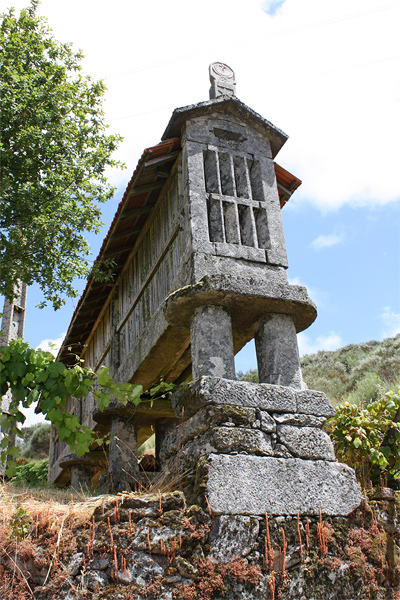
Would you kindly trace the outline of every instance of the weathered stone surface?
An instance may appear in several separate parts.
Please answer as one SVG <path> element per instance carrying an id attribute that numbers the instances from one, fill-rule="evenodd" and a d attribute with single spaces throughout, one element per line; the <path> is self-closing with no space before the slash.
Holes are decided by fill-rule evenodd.
<path id="1" fill-rule="evenodd" d="M 172 405 L 176 415 L 180 417 L 183 413 L 186 418 L 192 415 L 203 406 L 210 404 L 231 405 L 277 412 L 296 412 L 295 390 L 288 387 L 239 381 L 233 381 L 221 378 L 201 377 L 200 379 L 172 396 Z"/>
<path id="2" fill-rule="evenodd" d="M 306 387 L 302 378 L 296 335 L 296 330 L 293 319 L 290 315 L 278 314 L 267 314 L 256 324 L 255 340 L 258 368 L 260 382 L 288 386 L 298 389 L 303 389 Z"/>
<path id="3" fill-rule="evenodd" d="M 259 520 L 253 517 L 238 515 L 221 515 L 215 518 L 210 534 L 209 538 L 212 556 L 218 561 L 225 562 L 240 557 L 246 557 L 255 548 L 259 531 Z"/>
<path id="4" fill-rule="evenodd" d="M 231 316 L 234 329 L 250 331 L 258 320 L 268 313 L 278 313 L 292 316 L 297 333 L 310 326 L 316 317 L 316 307 L 309 297 L 304 287 L 264 280 L 263 274 L 252 268 L 250 261 L 242 271 L 243 275 L 233 278 L 219 272 L 196 272 L 196 279 L 198 283 L 184 287 L 171 294 L 165 301 L 165 319 L 172 325 L 178 328 L 185 328 L 189 329 L 191 320 L 197 307 L 212 305 L 217 305 L 228 309 Z"/>
<path id="5" fill-rule="evenodd" d="M 83 574 L 77 578 L 80 583 L 87 588 L 92 591 L 97 588 L 105 586 L 108 582 L 108 576 L 101 571 L 91 571 Z"/>
<path id="6" fill-rule="evenodd" d="M 275 413 L 272 415 L 277 424 L 284 425 L 294 425 L 299 427 L 303 427 L 305 426 L 322 428 L 325 424 L 327 420 L 326 417 L 318 417 L 313 415 L 303 414 L 291 414 L 293 413 L 279 414 Z"/>
<path id="7" fill-rule="evenodd" d="M 227 405 L 207 405 L 186 421 L 177 426 L 166 436 L 160 449 L 160 459 L 168 456 L 190 440 L 206 432 L 213 426 L 222 424 L 226 426 L 238 426 L 251 428 L 256 420 L 256 411 L 252 408 L 245 408 Z M 275 422 L 272 420 L 274 427 Z"/>
<path id="8" fill-rule="evenodd" d="M 211 453 L 222 453 L 227 454 L 232 453 L 245 452 L 251 454 L 267 456 L 272 456 L 273 452 L 271 440 L 271 436 L 259 430 L 234 427 L 215 427 L 203 435 L 187 443 L 177 455 L 178 458 L 183 457 L 185 463 L 196 460 L 201 456 L 207 455 Z"/>
<path id="9" fill-rule="evenodd" d="M 287 447 L 282 444 L 278 443 L 276 443 L 274 447 L 274 456 L 280 458 L 293 458 L 293 456 L 290 452 Z"/>
<path id="10" fill-rule="evenodd" d="M 262 515 L 266 512 L 270 515 L 296 515 L 298 511 L 305 515 L 317 515 L 320 507 L 323 514 L 332 515 L 347 515 L 360 505 L 362 496 L 354 476 L 354 471 L 346 465 L 333 462 L 304 460 L 296 458 L 290 459 L 238 455 L 234 456 L 212 454 L 209 459 L 209 466 L 207 486 L 208 499 L 213 513 L 217 515 L 222 514 Z"/>
<path id="11" fill-rule="evenodd" d="M 75 576 L 79 573 L 83 566 L 83 554 L 84 553 L 80 552 L 75 554 L 71 557 L 70 562 L 68 566 L 68 572 L 71 576 Z"/>
<path id="12" fill-rule="evenodd" d="M 135 421 L 120 417 L 115 417 L 111 419 L 110 428 L 109 461 L 109 471 L 114 492 L 130 491 L 135 481 L 135 476 L 139 470 L 137 455 L 137 440 Z"/>
<path id="13" fill-rule="evenodd" d="M 159 514 L 158 510 L 160 501 L 158 494 L 148 494 L 144 496 L 132 494 L 119 496 L 117 499 L 107 499 L 96 507 L 93 514 L 96 520 L 105 520 L 107 523 L 107 516 L 113 514 L 117 501 L 120 515 L 120 521 L 128 522 L 128 511 L 131 510 L 131 520 L 147 517 L 157 517 Z M 161 494 L 161 507 L 164 512 L 175 510 L 185 510 L 186 504 L 184 494 L 180 491 L 174 491 Z"/>
<path id="14" fill-rule="evenodd" d="M 195 309 L 190 325 L 191 337 L 192 371 L 194 378 L 204 375 L 216 377 L 225 377 L 228 379 L 235 379 L 234 351 L 231 319 L 228 311 L 220 306 L 202 306 Z"/>
<path id="15" fill-rule="evenodd" d="M 86 491 L 91 489 L 91 474 L 90 470 L 82 466 L 76 465 L 71 466 L 71 488 L 78 491 Z"/>
<path id="16" fill-rule="evenodd" d="M 258 413 L 260 424 L 260 429 L 265 432 L 268 433 L 272 433 L 276 431 L 276 423 L 275 421 L 268 412 L 264 411 L 258 411 Z"/>
<path id="17" fill-rule="evenodd" d="M 107 556 L 106 558 L 96 558 L 90 561 L 88 565 L 88 568 L 94 570 L 99 570 L 101 571 L 107 569 L 110 564 L 110 560 Z"/>
<path id="18" fill-rule="evenodd" d="M 304 390 L 296 393 L 297 410 L 293 411 L 294 412 L 319 416 L 323 416 L 327 417 L 334 416 L 335 412 L 325 393 L 313 390 Z"/>
<path id="19" fill-rule="evenodd" d="M 298 427 L 291 425 L 279 425 L 277 429 L 278 437 L 281 443 L 285 445 L 292 454 L 297 457 L 309 459 L 321 459 L 334 461 L 335 457 L 332 441 L 326 433 L 319 428 L 309 427 Z"/>
<path id="20" fill-rule="evenodd" d="M 144 519 L 138 522 L 139 530 L 136 535 L 132 538 L 131 547 L 136 550 L 143 552 L 149 552 L 155 555 L 162 555 L 172 550 L 173 547 L 178 548 L 180 535 L 182 543 L 189 538 L 189 532 L 183 528 L 174 528 L 163 525 L 159 527 L 155 520 L 148 519 Z"/>
<path id="21" fill-rule="evenodd" d="M 146 553 L 138 551 L 131 554 L 126 558 L 127 566 L 126 571 L 120 571 L 118 574 L 119 581 L 126 584 L 133 583 L 137 585 L 143 585 L 154 579 L 163 575 L 164 571 L 163 567 L 158 564 L 153 558 Z"/>

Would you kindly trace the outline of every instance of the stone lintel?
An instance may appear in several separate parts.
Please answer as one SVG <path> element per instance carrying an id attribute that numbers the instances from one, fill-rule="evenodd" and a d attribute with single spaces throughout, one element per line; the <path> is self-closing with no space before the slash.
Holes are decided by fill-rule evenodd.
<path id="1" fill-rule="evenodd" d="M 177 417 L 186 419 L 193 415 L 201 408 L 208 405 L 226 405 L 251 408 L 278 414 L 282 412 L 285 416 L 283 421 L 276 420 L 281 423 L 303 426 L 321 427 L 326 417 L 333 416 L 335 412 L 326 396 L 323 392 L 311 390 L 300 391 L 290 387 L 263 383 L 256 383 L 230 380 L 222 378 L 204 376 L 172 395 L 172 407 Z M 322 418 L 317 420 L 308 418 L 307 414 Z M 290 414 L 292 422 L 289 424 Z"/>
<path id="2" fill-rule="evenodd" d="M 210 404 L 219 405 L 228 405 L 265 410 L 272 412 L 296 412 L 296 398 L 294 389 L 287 387 L 268 384 L 258 384 L 204 376 L 180 391 L 173 394 L 172 399 L 172 406 L 177 417 L 187 418 L 194 414 L 202 407 Z"/>
<path id="3" fill-rule="evenodd" d="M 208 496 L 211 509 L 214 515 L 229 514 L 256 515 L 296 515 L 298 511 L 303 515 L 318 515 L 320 508 L 323 515 L 346 516 L 358 507 L 363 499 L 355 478 L 354 471 L 346 465 L 334 462 L 305 460 L 297 458 L 287 459 L 260 456 L 238 455 L 219 455 L 211 454 L 208 463 L 208 479 L 205 492 Z"/>

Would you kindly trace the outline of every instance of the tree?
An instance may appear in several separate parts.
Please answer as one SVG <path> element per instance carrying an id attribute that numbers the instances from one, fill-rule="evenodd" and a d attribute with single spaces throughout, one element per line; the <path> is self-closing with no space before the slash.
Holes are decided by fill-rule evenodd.
<path id="1" fill-rule="evenodd" d="M 28 344 L 19 339 L 10 342 L 8 346 L 0 346 L 0 397 L 11 391 L 11 399 L 8 411 L 0 414 L 0 426 L 5 433 L 4 437 L 0 440 L 0 458 L 2 465 L 7 461 L 7 474 L 11 473 L 15 463 L 6 456 L 17 457 L 20 450 L 12 444 L 15 436 L 23 437 L 20 427 L 26 419 L 20 408 L 25 409 L 39 401 L 44 415 L 56 428 L 61 441 L 66 442 L 77 455 L 81 456 L 89 451 L 92 444 L 101 444 L 104 440 L 95 437 L 91 429 L 81 424 L 76 416 L 67 412 L 69 397 L 83 398 L 92 393 L 98 402 L 99 409 L 103 410 L 109 405 L 111 397 L 123 404 L 131 403 L 138 405 L 141 400 L 142 386 L 126 383 L 115 383 L 107 368 L 102 366 L 96 373 L 78 364 L 68 369 L 50 353 L 30 348 Z M 153 393 L 156 394 L 161 386 L 156 386 Z"/>
<path id="2" fill-rule="evenodd" d="M 64 303 L 63 296 L 75 297 L 77 292 L 73 285 L 73 278 L 88 276 L 92 269 L 88 259 L 90 248 L 83 234 L 87 231 L 98 232 L 102 224 L 99 204 L 110 198 L 114 190 L 108 183 L 104 173 L 108 166 L 123 166 L 110 157 L 121 139 L 118 135 L 107 135 L 102 105 L 106 85 L 81 74 L 81 51 L 75 54 L 69 44 L 58 43 L 42 18 L 36 15 L 38 0 L 31 0 L 31 5 L 16 18 L 12 9 L 6 14 L 1 15 L 0 42 L 0 293 L 11 300 L 19 280 L 29 284 L 38 283 L 44 295 L 43 306 L 48 300 L 56 310 Z"/>
<path id="3" fill-rule="evenodd" d="M 28 427 L 22 428 L 21 432 L 23 436 L 24 444 L 21 449 L 21 457 L 26 458 L 40 460 L 48 457 L 49 453 L 50 433 L 51 429 L 49 423 L 44 422 Z"/>

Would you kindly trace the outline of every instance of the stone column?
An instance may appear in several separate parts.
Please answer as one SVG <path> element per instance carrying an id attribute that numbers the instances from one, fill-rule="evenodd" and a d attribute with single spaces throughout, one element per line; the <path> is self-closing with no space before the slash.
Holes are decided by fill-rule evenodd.
<path id="1" fill-rule="evenodd" d="M 215 377 L 222 377 L 228 379 L 235 379 L 234 353 L 233 344 L 232 324 L 229 312 L 224 308 L 220 306 L 208 306 L 197 307 L 192 318 L 190 329 L 191 337 L 192 372 L 193 380 L 205 375 Z"/>
<path id="2" fill-rule="evenodd" d="M 110 423 L 109 465 L 109 471 L 111 475 L 113 489 L 114 493 L 121 491 L 130 491 L 137 479 L 139 468 L 137 457 L 137 439 L 136 428 L 133 420 L 126 417 L 112 417 Z"/>
<path id="3" fill-rule="evenodd" d="M 91 490 L 91 475 L 89 471 L 85 468 L 78 465 L 73 465 L 71 468 L 71 488 L 72 488 L 79 492 L 82 491 L 86 491 Z"/>
<path id="4" fill-rule="evenodd" d="M 306 387 L 303 381 L 300 364 L 295 326 L 292 316 L 283 314 L 268 314 L 257 323 L 255 329 L 255 341 L 260 383 L 267 383 L 286 386 L 298 389 L 303 389 Z"/>
<path id="5" fill-rule="evenodd" d="M 161 452 L 163 443 L 166 436 L 171 432 L 176 429 L 179 422 L 179 419 L 161 418 L 156 420 L 155 427 L 155 457 L 158 467 L 162 472 L 163 466 L 160 457 Z"/>

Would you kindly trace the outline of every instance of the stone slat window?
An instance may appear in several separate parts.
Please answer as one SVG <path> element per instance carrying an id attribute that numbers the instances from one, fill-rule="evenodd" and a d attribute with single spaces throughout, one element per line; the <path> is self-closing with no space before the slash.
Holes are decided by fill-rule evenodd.
<path id="1" fill-rule="evenodd" d="M 264 200 L 260 167 L 258 160 L 252 160 L 246 157 L 209 149 L 204 154 L 204 170 L 206 191 L 208 195 L 207 205 L 208 211 L 209 238 L 211 242 L 226 243 L 264 249 L 270 248 L 270 240 L 266 210 L 261 204 Z"/>

